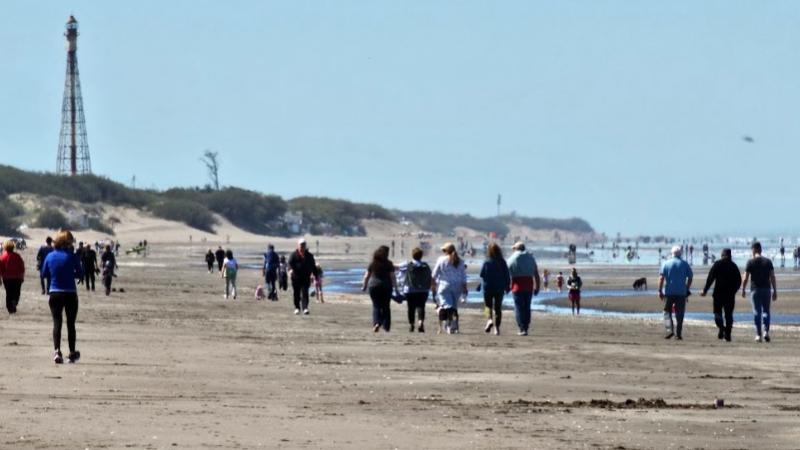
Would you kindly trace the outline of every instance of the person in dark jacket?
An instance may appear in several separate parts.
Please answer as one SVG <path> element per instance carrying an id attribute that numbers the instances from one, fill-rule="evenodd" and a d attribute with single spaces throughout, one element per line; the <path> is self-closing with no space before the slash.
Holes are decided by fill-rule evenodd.
<path id="1" fill-rule="evenodd" d="M 76 350 L 76 331 L 75 326 L 78 310 L 78 298 L 75 280 L 83 278 L 83 270 L 78 256 L 73 252 L 74 238 L 70 231 L 63 230 L 58 232 L 54 241 L 55 250 L 48 255 L 44 262 L 42 272 L 49 281 L 49 304 L 53 321 L 53 339 L 55 350 L 53 359 L 56 364 L 64 363 L 60 347 L 61 343 L 61 331 L 64 313 L 66 313 L 69 349 L 69 363 L 78 362 L 81 353 Z"/>
<path id="2" fill-rule="evenodd" d="M 117 276 L 116 271 L 117 265 L 115 253 L 112 250 L 111 245 L 106 245 L 104 253 L 101 255 L 102 277 L 102 282 L 105 289 L 105 295 L 110 295 L 112 287 L 113 278 Z"/>
<path id="3" fill-rule="evenodd" d="M 499 336 L 502 316 L 502 304 L 504 296 L 511 290 L 511 280 L 508 266 L 503 256 L 501 248 L 495 242 L 491 242 L 487 248 L 487 257 L 482 266 L 480 273 L 484 295 L 485 313 L 487 321 L 484 331 L 488 334 L 494 327 L 494 334 Z"/>
<path id="4" fill-rule="evenodd" d="M 269 243 L 267 251 L 264 255 L 264 260 L 262 268 L 262 274 L 265 278 L 268 289 L 268 293 L 267 298 L 273 301 L 277 301 L 278 299 L 276 283 L 278 278 L 278 270 L 280 263 L 278 254 L 275 251 L 274 245 L 270 244 Z"/>
<path id="5" fill-rule="evenodd" d="M 294 314 L 297 315 L 301 312 L 305 315 L 309 315 L 309 292 L 311 280 L 311 276 L 316 273 L 316 263 L 313 254 L 308 251 L 305 239 L 301 239 L 298 243 L 298 248 L 291 255 L 288 262 L 289 268 L 289 277 L 291 281 L 293 292 L 293 297 L 295 309 Z"/>
<path id="6" fill-rule="evenodd" d="M 733 315 L 735 304 L 735 298 L 742 281 L 740 270 L 732 259 L 731 249 L 726 248 L 721 251 L 721 258 L 713 264 L 708 274 L 705 286 L 700 294 L 701 298 L 705 296 L 713 283 L 715 288 L 712 295 L 714 316 L 718 330 L 718 339 L 724 339 L 730 343 L 733 321 Z"/>
<path id="7" fill-rule="evenodd" d="M 215 260 L 216 260 L 215 256 L 211 249 L 209 249 L 205 256 L 205 261 L 207 265 L 208 273 L 212 273 Z"/>
<path id="8" fill-rule="evenodd" d="M 45 278 L 42 274 L 41 270 L 45 259 L 49 253 L 53 251 L 52 242 L 52 238 L 48 236 L 46 239 L 45 244 L 41 246 L 38 250 L 36 257 L 36 268 L 40 278 L 41 290 L 42 295 L 45 295 L 49 289 L 49 284 L 47 287 L 45 283 Z"/>
<path id="9" fill-rule="evenodd" d="M 216 260 L 218 265 L 218 272 L 222 272 L 223 265 L 226 254 L 225 249 L 224 251 L 220 245 L 215 253 Z"/>
<path id="10" fill-rule="evenodd" d="M 84 277 L 83 280 L 87 291 L 95 291 L 95 275 L 100 272 L 97 261 L 97 253 L 90 245 L 86 245 L 81 255 L 80 255 L 84 273 Z"/>

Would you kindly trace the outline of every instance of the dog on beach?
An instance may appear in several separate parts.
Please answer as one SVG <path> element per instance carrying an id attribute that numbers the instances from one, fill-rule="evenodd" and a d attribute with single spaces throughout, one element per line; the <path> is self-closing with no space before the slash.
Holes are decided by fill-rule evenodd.
<path id="1" fill-rule="evenodd" d="M 636 279 L 632 285 L 634 290 L 647 290 L 647 280 L 645 277 L 641 277 L 643 278 Z"/>
<path id="2" fill-rule="evenodd" d="M 258 285 L 255 290 L 255 299 L 258 300 L 262 300 L 265 298 L 264 289 L 262 285 Z"/>

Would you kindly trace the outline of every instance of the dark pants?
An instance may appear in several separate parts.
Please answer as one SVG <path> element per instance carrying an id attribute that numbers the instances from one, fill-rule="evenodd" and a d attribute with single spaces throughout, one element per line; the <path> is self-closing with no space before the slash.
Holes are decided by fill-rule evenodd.
<path id="1" fill-rule="evenodd" d="M 207 261 L 207 265 L 209 273 L 210 272 L 212 272 L 214 264 L 214 261 Z"/>
<path id="2" fill-rule="evenodd" d="M 6 296 L 6 305 L 7 309 L 10 314 L 14 314 L 16 312 L 18 303 L 20 299 L 21 287 L 23 280 L 21 279 L 8 279 L 4 278 L 2 281 L 5 288 Z"/>
<path id="3" fill-rule="evenodd" d="M 40 281 L 42 294 L 49 292 L 49 284 L 50 284 L 49 280 L 42 276 L 41 277 L 41 272 L 40 274 Z"/>
<path id="4" fill-rule="evenodd" d="M 673 333 L 678 337 L 682 337 L 682 328 L 686 305 L 686 296 L 667 296 L 666 299 L 664 309 L 664 322 L 667 332 L 671 334 Z M 674 305 L 675 317 L 677 324 L 677 328 L 674 327 L 672 314 Z"/>
<path id="5" fill-rule="evenodd" d="M 304 310 L 308 309 L 309 303 L 309 298 L 310 280 L 301 281 L 292 279 L 293 298 L 295 309 L 300 309 Z"/>
<path id="6" fill-rule="evenodd" d="M 110 295 L 112 288 L 113 275 L 104 275 L 102 279 L 103 286 L 105 287 L 105 293 L 106 295 Z"/>
<path id="7" fill-rule="evenodd" d="M 408 310 L 408 319 L 410 325 L 415 325 L 415 315 L 421 323 L 425 318 L 425 307 L 428 297 L 428 293 L 426 290 L 425 292 L 411 293 L 406 294 L 406 299 Z"/>
<path id="8" fill-rule="evenodd" d="M 95 272 L 92 268 L 92 270 L 85 270 L 84 275 L 84 283 L 88 292 L 91 288 L 91 291 L 95 291 Z"/>
<path id="9" fill-rule="evenodd" d="M 224 259 L 217 259 L 218 269 L 218 271 L 222 272 L 222 268 L 224 261 Z"/>
<path id="10" fill-rule="evenodd" d="M 501 324 L 502 314 L 502 304 L 504 296 L 504 292 L 502 291 L 492 292 L 484 291 L 484 301 L 485 307 L 484 311 L 487 318 L 493 321 L 494 326 L 499 328 Z"/>
<path id="11" fill-rule="evenodd" d="M 268 293 L 267 298 L 271 300 L 278 300 L 276 283 L 277 281 L 277 271 L 271 270 L 272 271 L 267 271 L 265 279 L 268 289 Z"/>
<path id="12" fill-rule="evenodd" d="M 717 327 L 726 339 L 730 339 L 732 330 L 733 320 L 733 315 L 735 304 L 735 292 L 730 298 L 723 298 L 713 297 L 713 307 L 715 322 Z"/>
<path id="13" fill-rule="evenodd" d="M 378 325 L 384 328 L 387 332 L 390 331 L 391 319 L 390 305 L 392 292 L 391 287 L 377 286 L 369 287 L 369 294 L 373 304 L 373 326 Z"/>
<path id="14" fill-rule="evenodd" d="M 514 292 L 513 295 L 515 306 L 515 314 L 518 327 L 521 332 L 528 332 L 529 330 L 531 319 L 531 304 L 533 293 L 529 291 L 527 292 Z"/>
<path id="15" fill-rule="evenodd" d="M 55 292 L 50 294 L 49 304 L 53 321 L 53 340 L 55 350 L 60 350 L 62 321 L 63 312 L 66 312 L 68 339 L 70 354 L 75 352 L 76 333 L 75 324 L 78 311 L 78 297 L 76 292 Z"/>

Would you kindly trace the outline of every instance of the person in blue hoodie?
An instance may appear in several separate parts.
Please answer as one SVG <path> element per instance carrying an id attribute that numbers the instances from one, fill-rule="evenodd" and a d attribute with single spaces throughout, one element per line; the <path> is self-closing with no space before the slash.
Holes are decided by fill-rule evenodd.
<path id="1" fill-rule="evenodd" d="M 484 330 L 487 333 L 491 332 L 494 327 L 494 335 L 499 335 L 502 316 L 502 304 L 504 297 L 511 289 L 511 280 L 508 266 L 503 256 L 500 246 L 492 241 L 487 248 L 487 255 L 486 259 L 483 263 L 480 274 L 484 296 L 485 310 L 485 314 L 488 320 Z"/>
<path id="2" fill-rule="evenodd" d="M 56 364 L 63 364 L 63 356 L 61 350 L 61 331 L 64 312 L 66 313 L 69 351 L 68 361 L 75 364 L 80 358 L 80 353 L 76 349 L 76 333 L 75 324 L 78 311 L 78 297 L 75 279 L 83 279 L 83 269 L 79 257 L 73 252 L 74 238 L 71 232 L 67 230 L 60 230 L 54 241 L 54 250 L 47 255 L 42 266 L 42 274 L 47 281 L 49 288 L 49 304 L 53 321 L 53 339 L 55 351 L 53 359 Z"/>

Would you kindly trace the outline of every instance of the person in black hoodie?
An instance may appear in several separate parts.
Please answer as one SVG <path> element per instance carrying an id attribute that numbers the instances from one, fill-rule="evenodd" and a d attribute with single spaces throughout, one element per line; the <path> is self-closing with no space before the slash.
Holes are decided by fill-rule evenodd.
<path id="1" fill-rule="evenodd" d="M 727 248 L 722 250 L 720 259 L 713 264 L 709 272 L 705 286 L 700 296 L 705 297 L 712 284 L 715 284 L 712 296 L 715 321 L 719 330 L 718 335 L 719 339 L 724 339 L 729 342 L 731 341 L 731 335 L 736 294 L 742 282 L 741 274 L 739 268 L 732 260 L 731 249 Z"/>
<path id="2" fill-rule="evenodd" d="M 316 274 L 316 263 L 313 254 L 308 251 L 305 239 L 301 239 L 298 243 L 298 248 L 291 255 L 288 262 L 289 270 L 289 277 L 291 281 L 293 292 L 293 297 L 295 309 L 294 314 L 300 314 L 301 310 L 304 315 L 309 315 L 309 292 L 311 280 L 311 276 Z"/>

